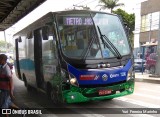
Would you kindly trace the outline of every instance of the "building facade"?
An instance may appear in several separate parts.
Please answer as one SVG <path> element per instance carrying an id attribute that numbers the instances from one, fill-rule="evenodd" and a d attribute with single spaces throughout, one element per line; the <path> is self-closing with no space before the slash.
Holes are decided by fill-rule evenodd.
<path id="1" fill-rule="evenodd" d="M 158 38 L 160 38 L 160 34 L 158 33 L 160 33 L 159 28 L 160 30 L 160 0 L 147 0 L 149 1 L 145 1 L 141 3 L 141 18 L 140 33 L 139 40 L 140 44 L 142 44 L 148 42 L 154 41 L 158 41 Z"/>

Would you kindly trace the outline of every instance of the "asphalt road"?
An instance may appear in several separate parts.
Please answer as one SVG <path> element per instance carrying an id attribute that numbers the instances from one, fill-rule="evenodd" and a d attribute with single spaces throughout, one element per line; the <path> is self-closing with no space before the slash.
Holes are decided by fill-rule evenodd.
<path id="1" fill-rule="evenodd" d="M 27 92 L 26 88 L 24 87 L 24 83 L 21 81 L 15 76 L 14 77 L 15 90 L 14 92 L 16 98 L 14 102 L 22 108 L 38 109 L 43 110 L 43 111 L 48 114 L 30 115 L 26 115 L 26 117 L 60 117 L 109 117 L 107 116 L 122 117 L 120 116 L 126 117 L 130 116 L 137 117 L 142 117 L 140 116 L 149 117 L 153 117 L 160 116 L 157 114 L 150 114 L 152 113 L 146 114 L 140 114 L 138 111 L 138 114 L 133 114 L 133 113 L 138 110 L 127 109 L 126 111 L 126 108 L 142 108 L 143 111 L 143 109 L 152 108 L 157 110 L 160 111 L 160 85 L 158 84 L 140 82 L 136 82 L 135 85 L 135 90 L 133 94 L 131 95 L 126 96 L 113 99 L 114 100 L 96 101 L 91 102 L 76 104 L 66 104 L 62 107 L 69 108 L 70 112 L 69 114 L 64 114 L 62 113 L 66 113 L 67 109 L 62 109 L 62 111 L 58 110 L 62 114 L 53 114 L 56 110 L 52 109 L 57 107 L 57 105 L 53 105 L 46 97 L 43 93 L 39 93 L 35 91 Z M 116 114 L 121 111 L 123 111 L 129 114 Z M 10 117 L 20 117 L 20 115 L 10 115 Z M 130 111 L 134 111 L 132 112 L 130 114 Z M 108 114 L 110 112 L 113 114 Z M 99 110 L 102 109 L 102 111 Z M 125 110 L 122 109 L 124 108 Z"/>

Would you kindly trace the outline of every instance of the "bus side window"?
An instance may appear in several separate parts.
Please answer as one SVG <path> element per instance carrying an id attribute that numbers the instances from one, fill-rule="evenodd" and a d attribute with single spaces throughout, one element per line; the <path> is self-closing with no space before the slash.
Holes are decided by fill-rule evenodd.
<path id="1" fill-rule="evenodd" d="M 44 28 L 42 28 L 41 33 L 41 38 L 43 38 L 42 41 L 42 57 L 43 55 L 44 64 L 52 64 L 53 63 L 55 58 L 56 58 L 56 52 L 55 51 L 56 47 L 55 40 L 56 42 L 55 35 L 53 29 L 53 27 L 51 26 L 47 26 Z M 43 34 L 43 30 L 46 29 L 47 31 L 47 33 L 44 37 Z"/>

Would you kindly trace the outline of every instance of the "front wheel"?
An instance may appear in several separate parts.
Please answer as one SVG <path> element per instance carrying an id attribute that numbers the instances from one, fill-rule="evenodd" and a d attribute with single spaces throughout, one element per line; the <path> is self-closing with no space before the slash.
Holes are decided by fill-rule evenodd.
<path id="1" fill-rule="evenodd" d="M 53 88 L 49 87 L 51 88 L 48 90 L 48 97 L 52 103 L 57 104 L 55 105 L 60 104 L 60 102 L 58 98 L 58 93 L 53 86 Z"/>

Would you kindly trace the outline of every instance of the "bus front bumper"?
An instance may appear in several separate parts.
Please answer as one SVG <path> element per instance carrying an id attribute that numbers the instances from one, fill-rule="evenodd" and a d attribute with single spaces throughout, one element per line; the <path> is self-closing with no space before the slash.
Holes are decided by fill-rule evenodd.
<path id="1" fill-rule="evenodd" d="M 63 95 L 64 97 L 65 102 L 70 103 L 74 103 L 85 102 L 95 100 L 101 100 L 110 99 L 123 96 L 128 95 L 133 93 L 134 89 L 134 79 L 130 79 L 130 80 L 124 83 L 112 86 L 107 86 L 102 88 L 105 89 L 103 88 L 111 90 L 113 90 L 111 91 L 115 93 L 110 93 L 112 94 L 101 96 L 103 95 L 93 96 L 87 96 L 85 95 L 89 95 L 94 93 L 97 93 L 97 88 L 83 88 L 75 87 L 71 88 L 71 90 L 64 91 Z"/>

